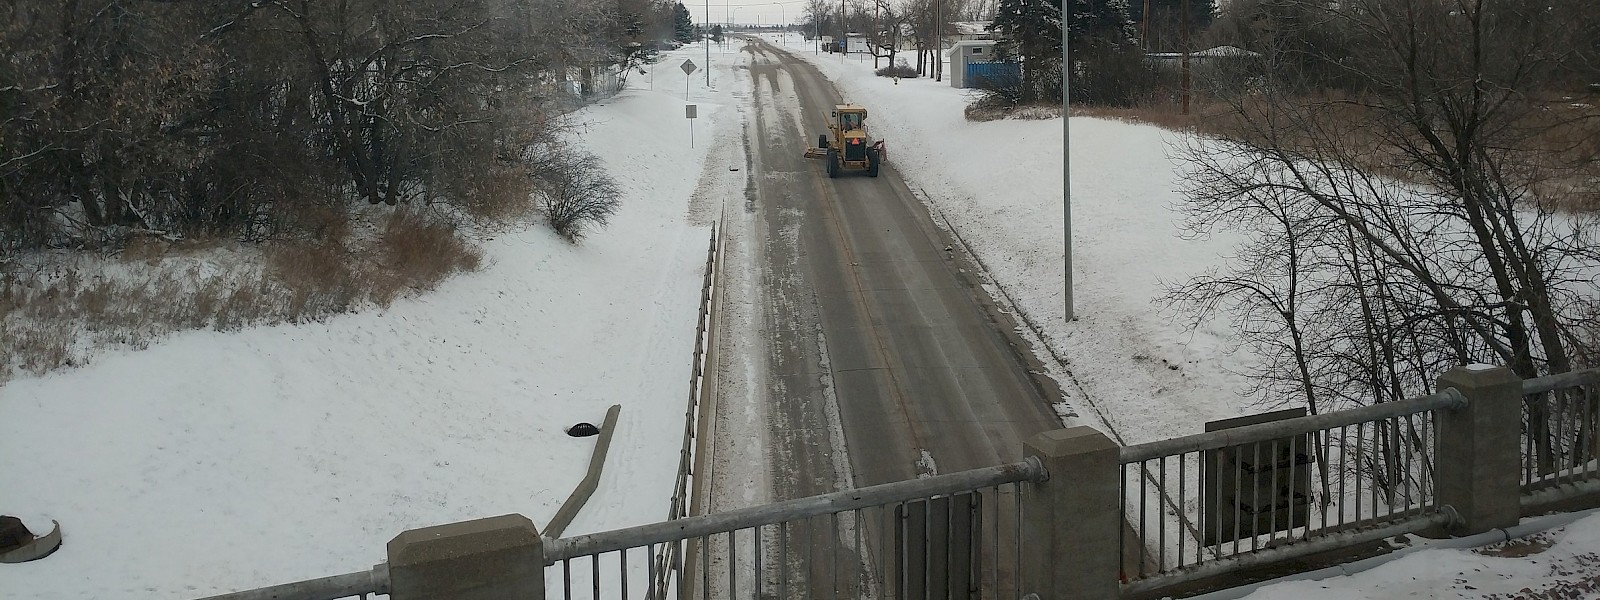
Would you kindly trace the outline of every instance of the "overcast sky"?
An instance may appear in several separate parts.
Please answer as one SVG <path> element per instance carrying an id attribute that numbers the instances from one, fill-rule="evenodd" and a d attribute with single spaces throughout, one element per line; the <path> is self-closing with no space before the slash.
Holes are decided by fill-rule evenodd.
<path id="1" fill-rule="evenodd" d="M 709 20 L 706 16 L 707 0 L 681 0 L 690 11 L 695 22 L 726 23 L 730 22 L 743 25 L 797 23 L 803 20 L 806 0 L 789 0 L 785 2 L 763 2 L 755 0 L 709 0 Z"/>

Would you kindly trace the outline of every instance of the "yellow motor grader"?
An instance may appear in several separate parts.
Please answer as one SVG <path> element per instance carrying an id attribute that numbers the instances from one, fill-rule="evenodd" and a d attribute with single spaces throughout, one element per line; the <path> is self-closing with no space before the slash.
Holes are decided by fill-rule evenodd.
<path id="1" fill-rule="evenodd" d="M 835 178 L 845 170 L 864 170 L 868 176 L 877 178 L 881 162 L 886 158 L 886 151 L 882 141 L 873 142 L 868 136 L 865 123 L 867 112 L 864 107 L 852 105 L 837 105 L 830 114 L 829 123 L 830 133 L 819 135 L 818 147 L 806 148 L 805 157 L 826 160 L 828 177 Z"/>

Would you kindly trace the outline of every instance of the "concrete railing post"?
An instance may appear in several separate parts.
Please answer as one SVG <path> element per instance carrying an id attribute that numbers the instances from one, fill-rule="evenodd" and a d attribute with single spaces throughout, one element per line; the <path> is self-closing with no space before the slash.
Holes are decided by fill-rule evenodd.
<path id="1" fill-rule="evenodd" d="M 506 515 L 405 531 L 388 543 L 390 596 L 394 600 L 543 600 L 545 591 L 544 572 L 545 563 L 541 537 L 530 520 L 519 514 Z"/>
<path id="2" fill-rule="evenodd" d="M 1435 448 L 1437 503 L 1454 509 L 1463 522 L 1450 533 L 1468 535 L 1517 524 L 1520 516 L 1520 494 L 1519 477 L 1521 460 L 1519 441 L 1522 419 L 1521 378 L 1504 367 L 1469 366 L 1453 368 L 1438 379 L 1437 389 L 1455 388 L 1468 400 L 1463 409 L 1437 412 L 1438 429 Z"/>
<path id="3" fill-rule="evenodd" d="M 1040 433 L 1024 443 L 1024 455 L 1039 458 L 1048 473 L 1048 480 L 1024 487 L 1022 578 L 1025 592 L 1043 598 L 1062 600 L 1116 598 L 1120 595 L 1119 510 L 1119 445 L 1092 428 L 1080 426 Z"/>

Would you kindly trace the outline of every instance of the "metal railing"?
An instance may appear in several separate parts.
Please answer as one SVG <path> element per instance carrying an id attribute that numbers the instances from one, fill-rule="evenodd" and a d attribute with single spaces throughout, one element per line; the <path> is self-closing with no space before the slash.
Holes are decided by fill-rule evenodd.
<path id="1" fill-rule="evenodd" d="M 364 600 L 373 595 L 389 595 L 388 567 L 386 563 L 380 563 L 369 570 L 231 593 L 208 597 L 201 600 L 337 600 L 347 598 L 360 598 Z"/>
<path id="2" fill-rule="evenodd" d="M 1600 370 L 1586 370 L 1531 379 L 1522 382 L 1523 400 L 1521 442 L 1521 486 L 1524 505 L 1536 506 L 1595 491 L 1600 482 L 1600 394 Z"/>
<path id="3" fill-rule="evenodd" d="M 716 329 L 715 307 L 722 285 L 722 274 L 717 266 L 721 263 L 724 230 L 720 222 L 713 222 L 708 249 L 698 316 L 683 436 L 674 490 L 669 505 L 668 520 L 676 520 L 692 514 L 692 495 L 696 493 L 695 481 L 691 478 L 702 468 L 695 463 L 703 460 L 696 451 L 707 388 L 707 376 L 711 361 L 715 358 L 714 352 Z M 682 563 L 681 549 L 673 546 L 663 547 L 661 554 L 652 554 L 652 587 L 661 588 L 666 585 L 665 577 L 670 571 L 666 566 Z"/>
<path id="4" fill-rule="evenodd" d="M 1325 414 L 1292 418 L 1125 447 L 1121 450 L 1123 519 L 1134 531 L 1124 538 L 1124 590 L 1133 593 L 1199 579 L 1225 571 L 1426 529 L 1450 521 L 1449 511 L 1437 506 L 1434 497 L 1433 444 L 1437 426 L 1433 411 L 1464 407 L 1466 399 L 1453 389 L 1428 396 Z"/>
<path id="5" fill-rule="evenodd" d="M 982 597 L 1018 597 L 1020 588 L 1018 566 L 1022 555 L 1021 482 L 1042 480 L 1045 470 L 1034 460 L 861 488 L 726 512 L 547 541 L 544 549 L 552 598 L 766 598 L 837 598 L 944 597 L 952 590 L 981 593 Z M 698 550 L 701 566 L 695 573 L 684 570 L 684 550 L 692 543 Z M 647 558 L 663 555 L 668 547 L 679 549 L 670 565 Z"/>

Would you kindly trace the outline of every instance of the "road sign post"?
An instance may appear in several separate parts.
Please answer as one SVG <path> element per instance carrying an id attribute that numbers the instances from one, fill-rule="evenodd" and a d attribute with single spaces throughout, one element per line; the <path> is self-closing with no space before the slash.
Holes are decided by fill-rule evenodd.
<path id="1" fill-rule="evenodd" d="M 693 104 L 687 104 L 685 112 L 686 117 L 689 121 L 689 129 L 692 149 L 694 145 L 693 121 L 697 118 L 697 105 Z"/>
<path id="2" fill-rule="evenodd" d="M 685 100 L 689 100 L 689 89 L 693 79 L 689 77 L 698 68 L 690 59 L 686 59 L 679 67 L 686 73 L 686 85 Z"/>

